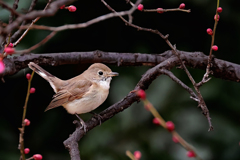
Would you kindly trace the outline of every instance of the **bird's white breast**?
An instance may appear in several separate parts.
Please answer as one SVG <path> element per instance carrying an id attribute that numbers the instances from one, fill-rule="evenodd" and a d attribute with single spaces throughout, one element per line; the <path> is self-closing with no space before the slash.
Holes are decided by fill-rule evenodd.
<path id="1" fill-rule="evenodd" d="M 90 112 L 100 106 L 106 99 L 108 95 L 109 91 L 109 83 L 99 83 L 100 87 L 95 85 L 92 85 L 90 88 L 90 92 L 89 92 L 81 98 L 79 99 L 74 100 L 70 102 L 63 104 L 63 107 L 71 114 L 75 114 L 75 113 L 79 114 L 86 113 Z"/>

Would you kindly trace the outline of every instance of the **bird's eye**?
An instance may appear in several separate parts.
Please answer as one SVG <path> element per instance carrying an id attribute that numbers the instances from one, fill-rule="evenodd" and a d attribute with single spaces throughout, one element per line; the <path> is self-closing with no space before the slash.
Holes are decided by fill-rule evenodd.
<path id="1" fill-rule="evenodd" d="M 101 71 L 98 72 L 99 75 L 103 75 L 103 72 Z"/>

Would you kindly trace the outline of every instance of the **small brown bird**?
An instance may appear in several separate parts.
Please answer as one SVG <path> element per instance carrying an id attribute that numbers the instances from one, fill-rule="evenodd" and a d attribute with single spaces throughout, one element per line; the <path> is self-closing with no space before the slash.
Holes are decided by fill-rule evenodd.
<path id="1" fill-rule="evenodd" d="M 85 132 L 86 132 L 86 127 L 85 122 L 77 115 L 79 114 L 86 113 L 90 112 L 100 106 L 106 99 L 109 93 L 110 83 L 113 76 L 118 76 L 118 73 L 112 72 L 110 68 L 103 64 L 99 63 L 92 64 L 90 67 L 81 74 L 71 79 L 67 80 L 62 80 L 54 76 L 42 68 L 38 65 L 32 62 L 28 63 L 29 68 L 30 68 L 46 80 L 48 81 L 56 94 L 53 97 L 53 99 L 46 109 L 45 111 L 55 108 L 59 106 L 63 106 L 67 111 L 67 112 L 71 114 L 75 114 L 79 119 Z"/>

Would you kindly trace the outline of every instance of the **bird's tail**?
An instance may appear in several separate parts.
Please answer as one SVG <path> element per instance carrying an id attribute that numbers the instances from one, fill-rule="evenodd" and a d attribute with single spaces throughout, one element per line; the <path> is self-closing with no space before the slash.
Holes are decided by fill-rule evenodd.
<path id="1" fill-rule="evenodd" d="M 43 78 L 48 81 L 55 92 L 56 92 L 60 89 L 57 87 L 56 88 L 56 83 L 63 83 L 61 82 L 63 81 L 58 78 L 54 76 L 48 72 L 38 65 L 32 62 L 31 61 L 28 65 L 30 69 L 31 69 L 38 74 Z M 59 86 L 58 84 L 57 86 Z"/>

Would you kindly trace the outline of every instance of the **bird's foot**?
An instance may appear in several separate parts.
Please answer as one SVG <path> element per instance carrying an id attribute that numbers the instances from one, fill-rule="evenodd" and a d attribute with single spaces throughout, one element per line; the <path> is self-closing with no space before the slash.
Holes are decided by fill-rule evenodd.
<path id="1" fill-rule="evenodd" d="M 75 113 L 76 116 L 79 120 L 81 125 L 80 129 L 83 129 L 85 134 L 86 134 L 87 131 L 87 127 L 85 123 L 78 115 L 78 114 Z"/>
<path id="2" fill-rule="evenodd" d="M 74 124 L 76 125 L 76 128 L 80 128 L 81 126 L 81 125 L 80 121 L 76 120 L 74 120 L 73 123 Z"/>
<path id="3" fill-rule="evenodd" d="M 92 112 L 89 113 L 93 114 L 94 118 L 97 118 L 100 123 L 101 126 L 101 120 L 104 118 L 102 116 L 96 113 Z"/>

